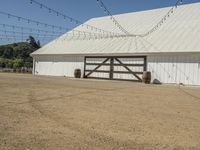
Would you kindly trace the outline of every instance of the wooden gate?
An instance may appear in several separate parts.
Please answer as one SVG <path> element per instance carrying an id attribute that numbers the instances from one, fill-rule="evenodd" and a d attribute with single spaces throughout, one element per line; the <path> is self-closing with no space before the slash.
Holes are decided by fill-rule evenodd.
<path id="1" fill-rule="evenodd" d="M 122 80 L 131 81 L 142 82 L 142 77 L 143 71 L 146 71 L 147 69 L 147 65 L 146 56 L 87 56 L 85 57 L 84 66 L 84 78 L 102 79 L 111 80 Z"/>

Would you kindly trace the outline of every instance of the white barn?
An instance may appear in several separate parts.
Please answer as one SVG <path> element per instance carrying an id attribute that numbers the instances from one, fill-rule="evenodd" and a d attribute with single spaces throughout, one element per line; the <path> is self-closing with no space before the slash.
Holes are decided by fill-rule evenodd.
<path id="1" fill-rule="evenodd" d="M 171 83 L 191 85 L 200 85 L 200 3 L 194 3 L 185 5 L 178 6 L 166 21 L 153 33 L 145 37 L 124 37 L 102 38 L 92 38 L 88 39 L 81 34 L 72 36 L 72 31 L 65 34 L 31 54 L 34 63 L 33 72 L 34 75 L 42 75 L 61 76 L 74 77 L 74 70 L 78 68 L 82 70 L 82 76 L 89 78 L 112 79 L 119 79 L 140 81 L 141 75 L 144 70 L 152 71 L 152 82 L 157 80 L 163 83 Z M 161 20 L 164 15 L 168 12 L 170 8 L 163 8 L 159 9 L 124 14 L 116 15 L 115 17 L 125 29 L 132 33 L 137 34 L 145 33 Z M 101 17 L 88 20 L 87 24 L 109 31 L 120 33 L 120 31 L 111 21 L 109 17 Z M 76 29 L 77 30 L 92 32 L 96 33 L 97 31 L 92 31 L 84 26 L 79 25 Z"/>

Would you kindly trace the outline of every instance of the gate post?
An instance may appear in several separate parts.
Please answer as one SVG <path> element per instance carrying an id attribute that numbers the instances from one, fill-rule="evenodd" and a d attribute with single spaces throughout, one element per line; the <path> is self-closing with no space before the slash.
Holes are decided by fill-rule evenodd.
<path id="1" fill-rule="evenodd" d="M 84 57 L 84 69 L 83 74 L 83 78 L 86 78 L 86 73 L 85 75 L 86 67 L 86 60 L 87 62 L 86 57 Z"/>
<path id="2" fill-rule="evenodd" d="M 147 56 L 145 56 L 144 59 L 144 66 L 143 71 L 147 71 Z"/>
<path id="3" fill-rule="evenodd" d="M 109 74 L 111 80 L 112 78 L 113 80 L 113 76 L 114 66 L 114 58 L 110 58 L 110 76 Z"/>

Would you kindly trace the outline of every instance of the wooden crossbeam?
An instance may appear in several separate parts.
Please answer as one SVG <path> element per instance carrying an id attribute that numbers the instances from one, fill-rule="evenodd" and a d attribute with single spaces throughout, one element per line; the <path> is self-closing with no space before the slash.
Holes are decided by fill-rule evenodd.
<path id="1" fill-rule="evenodd" d="M 121 81 L 127 81 L 138 82 L 142 82 L 138 80 L 126 79 L 122 79 L 118 78 L 120 79 L 114 78 L 111 80 Z M 88 77 L 89 79 L 93 79 L 106 80 L 110 80 L 109 78 L 97 77 Z"/>
<path id="2" fill-rule="evenodd" d="M 91 72 L 91 71 L 99 73 L 110 73 L 110 70 L 94 70 L 96 71 L 90 70 L 85 70 L 85 72 Z M 114 74 L 132 74 L 131 72 L 127 71 L 113 71 Z M 142 76 L 143 72 L 134 72 L 136 71 L 132 72 L 135 74 L 141 74 Z"/>
<path id="3" fill-rule="evenodd" d="M 103 65 L 110 59 L 108 58 L 105 59 L 105 60 L 96 67 L 90 72 L 86 75 L 85 74 L 85 78 L 86 78 L 98 69 Z"/>
<path id="4" fill-rule="evenodd" d="M 120 63 L 123 67 L 136 77 L 139 81 L 142 81 L 142 79 L 135 73 L 125 65 L 117 58 L 115 58 L 116 61 Z"/>
<path id="5" fill-rule="evenodd" d="M 84 62 L 84 77 L 87 78 L 101 79 L 114 80 L 119 80 L 132 81 L 141 82 L 142 80 L 139 75 L 141 75 L 144 73 L 142 72 L 147 70 L 147 60 L 146 56 L 86 56 Z M 134 76 L 136 78 L 134 79 L 124 79 L 116 78 L 114 75 L 116 74 L 130 74 Z M 142 62 L 138 64 L 139 63 L 133 63 L 135 62 L 128 64 L 125 60 L 124 64 L 123 62 L 124 58 L 126 60 L 126 58 L 132 58 L 134 61 L 134 59 L 137 61 L 136 59 L 142 59 Z M 107 77 L 101 77 L 95 76 L 96 77 L 89 76 L 93 73 L 96 73 L 94 72 L 101 73 L 105 73 L 109 76 Z M 104 61 L 100 63 L 98 62 L 88 62 L 87 60 L 93 59 L 93 58 L 98 60 L 99 58 L 104 59 L 105 59 Z M 133 70 L 129 67 L 137 67 L 141 68 L 142 66 L 143 71 L 138 72 Z M 119 66 L 120 68 L 122 67 L 126 69 L 125 71 L 119 70 L 119 71 L 114 69 L 115 66 Z M 98 69 L 103 66 L 108 66 L 109 68 L 108 70 L 104 69 Z M 86 69 L 86 66 L 91 66 L 96 67 L 93 69 Z M 122 58 L 123 60 L 119 60 Z"/>
<path id="6" fill-rule="evenodd" d="M 123 64 L 127 66 L 138 67 L 144 67 L 145 64 L 125 64 L 125 63 Z M 86 63 L 86 65 L 94 66 L 102 64 L 100 63 Z M 110 66 L 110 64 L 108 63 L 104 64 L 101 66 Z M 113 66 L 123 66 L 120 64 L 115 64 L 114 62 Z"/>

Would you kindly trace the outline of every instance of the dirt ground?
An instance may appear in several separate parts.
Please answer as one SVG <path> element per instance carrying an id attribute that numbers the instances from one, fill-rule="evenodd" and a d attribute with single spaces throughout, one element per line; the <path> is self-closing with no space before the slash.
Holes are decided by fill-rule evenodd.
<path id="1" fill-rule="evenodd" d="M 200 150 L 200 88 L 194 87 L 183 87 L 164 85 L 146 85 L 130 82 L 83 80 L 68 79 L 63 77 L 45 77 L 28 75 L 12 74 L 3 74 L 0 74 L 0 150 L 83 150 L 97 150 L 101 149 L 110 150 L 177 150 Z"/>

